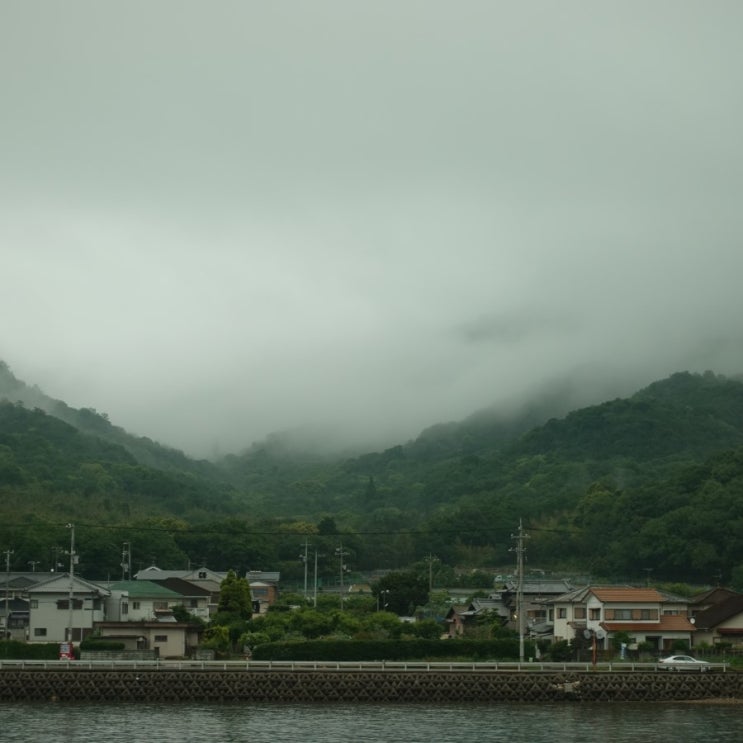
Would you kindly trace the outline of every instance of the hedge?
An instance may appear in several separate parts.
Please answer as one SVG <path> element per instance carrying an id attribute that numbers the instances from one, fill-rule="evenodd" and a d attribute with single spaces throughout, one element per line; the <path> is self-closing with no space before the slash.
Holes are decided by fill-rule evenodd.
<path id="1" fill-rule="evenodd" d="M 252 657 L 256 660 L 337 661 L 389 661 L 422 660 L 440 658 L 461 658 L 474 661 L 499 660 L 519 660 L 519 639 L 504 638 L 491 640 L 427 640 L 423 639 L 366 641 L 350 640 L 323 640 L 272 642 L 259 645 L 253 650 Z M 527 642 L 524 647 L 527 657 L 534 655 L 533 642 Z"/>
<path id="2" fill-rule="evenodd" d="M 0 641 L 0 659 L 27 660 L 57 660 L 59 657 L 59 643 L 28 643 L 11 640 Z"/>
<path id="3" fill-rule="evenodd" d="M 114 652 L 123 651 L 125 648 L 125 643 L 121 641 L 98 639 L 85 639 L 80 645 L 80 649 L 86 651 L 110 651 Z"/>

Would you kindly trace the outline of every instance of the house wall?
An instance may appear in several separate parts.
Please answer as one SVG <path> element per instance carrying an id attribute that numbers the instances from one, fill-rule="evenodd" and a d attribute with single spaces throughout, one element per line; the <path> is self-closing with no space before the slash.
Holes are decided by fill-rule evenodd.
<path id="1" fill-rule="evenodd" d="M 657 602 L 616 602 L 604 603 L 593 594 L 589 594 L 585 603 L 555 603 L 554 608 L 554 641 L 565 640 L 572 641 L 576 632 L 583 627 L 594 632 L 600 630 L 603 622 L 631 622 L 635 624 L 647 624 L 647 631 L 633 631 L 632 635 L 638 643 L 645 642 L 649 638 L 663 637 L 663 647 L 669 647 L 676 639 L 689 640 L 689 632 L 660 631 L 659 625 L 662 615 L 686 615 L 686 605 L 681 603 L 673 604 L 661 604 Z M 646 619 L 637 616 L 639 612 L 651 612 L 653 617 Z M 618 618 L 617 611 L 630 611 L 626 618 Z M 611 638 L 608 634 L 601 646 L 608 647 Z M 578 629 L 574 628 L 570 623 L 577 623 Z"/>
<path id="2" fill-rule="evenodd" d="M 30 599 L 29 622 L 29 642 L 61 642 L 66 640 L 70 618 L 69 608 L 58 609 L 58 599 L 67 600 L 67 596 L 63 596 L 58 593 L 50 594 L 34 593 Z M 82 609 L 73 609 L 72 615 L 73 641 L 78 642 L 92 631 L 93 623 L 104 619 L 103 602 L 100 609 L 94 609 L 94 604 L 92 598 L 84 598 Z"/>
<path id="3" fill-rule="evenodd" d="M 704 644 L 715 645 L 721 643 L 730 643 L 739 647 L 743 645 L 743 614 L 739 614 L 721 623 L 716 627 L 710 630 L 697 630 L 694 635 L 694 645 L 698 646 Z M 721 629 L 734 630 L 739 630 L 742 634 L 738 634 L 726 635 L 718 631 Z"/>
<path id="4" fill-rule="evenodd" d="M 576 621 L 583 623 L 586 619 L 576 619 L 575 607 L 577 606 L 585 610 L 585 606 L 581 604 L 559 603 L 554 605 L 553 618 L 553 633 L 555 641 L 568 640 L 572 640 L 574 636 L 574 630 L 570 623 Z"/>
<path id="5" fill-rule="evenodd" d="M 110 638 L 125 643 L 125 650 L 138 650 L 145 649 L 154 651 L 159 658 L 177 658 L 184 657 L 187 653 L 187 637 L 184 625 L 163 622 L 154 626 L 134 623 L 122 622 L 113 627 L 104 623 L 99 629 L 102 638 Z M 144 649 L 142 645 L 141 638 L 144 638 Z"/>

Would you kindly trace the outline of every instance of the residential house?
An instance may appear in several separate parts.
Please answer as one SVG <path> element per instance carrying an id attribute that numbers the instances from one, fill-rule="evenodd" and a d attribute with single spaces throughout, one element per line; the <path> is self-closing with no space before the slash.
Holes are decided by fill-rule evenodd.
<path id="1" fill-rule="evenodd" d="M 532 580 L 524 580 L 522 587 L 522 606 L 525 617 L 524 627 L 528 635 L 541 636 L 552 633 L 552 620 L 548 604 L 549 600 L 564 594 L 573 589 L 570 581 L 559 579 L 544 579 Z M 509 580 L 502 589 L 490 594 L 490 599 L 498 600 L 506 610 L 503 614 L 506 626 L 517 631 L 521 628 L 518 616 L 518 595 L 519 591 L 517 582 Z"/>
<path id="2" fill-rule="evenodd" d="M 453 639 L 463 637 L 468 626 L 474 624 L 474 611 L 470 609 L 468 604 L 453 604 L 447 613 L 444 620 L 448 626 L 448 636 Z"/>
<path id="3" fill-rule="evenodd" d="M 688 600 L 655 589 L 614 586 L 586 586 L 545 602 L 552 607 L 555 641 L 564 640 L 572 642 L 577 638 L 596 638 L 599 647 L 606 648 L 617 633 L 630 635 L 634 644 L 649 643 L 657 652 L 670 651 L 674 642 L 681 640 L 691 644 L 694 626 L 688 619 Z"/>
<path id="4" fill-rule="evenodd" d="M 182 604 L 182 594 L 156 582 L 147 580 L 129 580 L 114 582 L 109 585 L 110 595 L 106 603 L 106 612 L 105 619 L 109 621 L 128 622 L 154 621 L 160 616 L 172 616 L 172 608 L 177 605 Z"/>
<path id="5" fill-rule="evenodd" d="M 96 622 L 95 627 L 96 634 L 103 640 L 113 640 L 124 643 L 124 652 L 150 652 L 154 658 L 181 658 L 190 656 L 198 644 L 198 634 L 196 629 L 189 624 L 176 622 L 171 618 L 148 621 L 106 621 Z"/>
<path id="6" fill-rule="evenodd" d="M 482 632 L 484 628 L 496 623 L 505 624 L 509 615 L 509 611 L 499 599 L 487 598 L 474 598 L 470 603 L 453 605 L 446 614 L 445 621 L 448 625 L 448 637 L 453 638 L 467 636 L 474 636 Z"/>
<path id="7" fill-rule="evenodd" d="M 227 573 L 214 571 L 205 567 L 186 570 L 163 570 L 153 565 L 136 573 L 134 577 L 138 580 L 152 580 L 159 581 L 174 578 L 179 578 L 209 592 L 208 606 L 209 610 L 209 616 L 213 616 L 217 611 L 221 581 L 226 577 Z"/>
<path id="8" fill-rule="evenodd" d="M 717 603 L 712 605 L 702 611 L 696 612 L 692 620 L 695 625 L 694 645 L 698 646 L 703 644 L 716 645 L 729 643 L 743 649 L 743 594 L 734 594 Z"/>
<path id="9" fill-rule="evenodd" d="M 28 603 L 26 599 L 27 588 L 54 577 L 59 574 L 51 572 L 22 571 L 24 572 L 10 572 L 0 573 L 0 636 L 21 641 L 26 641 L 28 626 Z"/>
<path id="10" fill-rule="evenodd" d="M 135 579 L 161 582 L 173 579 L 180 579 L 208 592 L 209 596 L 209 617 L 216 613 L 218 606 L 220 586 L 227 574 L 214 571 L 204 567 L 187 570 L 163 570 L 153 565 L 136 573 Z M 277 571 L 248 571 L 245 577 L 249 583 L 255 607 L 257 612 L 265 613 L 270 605 L 275 604 L 279 594 L 278 585 L 281 573 Z M 201 604 L 200 598 L 197 603 L 199 608 Z"/>
<path id="11" fill-rule="evenodd" d="M 700 612 L 710 608 L 740 594 L 734 590 L 718 586 L 692 596 L 689 600 L 689 609 L 691 617 L 695 617 Z"/>
<path id="12" fill-rule="evenodd" d="M 151 582 L 164 587 L 176 593 L 180 596 L 179 604 L 185 608 L 190 614 L 203 620 L 208 621 L 210 617 L 210 605 L 212 594 L 210 589 L 197 585 L 190 581 L 174 577 L 160 580 L 152 580 Z M 171 610 L 175 604 L 171 604 L 170 606 Z"/>
<path id="13" fill-rule="evenodd" d="M 69 574 L 55 574 L 51 578 L 28 587 L 26 591 L 29 602 L 29 642 L 61 642 L 71 640 L 78 643 L 92 632 L 94 623 L 104 620 L 105 602 L 110 596 L 110 591 L 99 585 L 76 576 L 71 579 Z"/>
<path id="14" fill-rule="evenodd" d="M 245 576 L 250 586 L 252 599 L 255 607 L 258 607 L 258 613 L 266 613 L 269 606 L 273 605 L 278 599 L 279 593 L 278 585 L 280 578 L 280 573 L 277 571 L 248 571 Z"/>

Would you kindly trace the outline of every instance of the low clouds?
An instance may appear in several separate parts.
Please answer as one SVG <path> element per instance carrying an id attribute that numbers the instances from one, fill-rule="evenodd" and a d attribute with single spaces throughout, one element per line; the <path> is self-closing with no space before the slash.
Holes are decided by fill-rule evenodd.
<path id="1" fill-rule="evenodd" d="M 238 450 L 276 430 L 319 425 L 343 440 L 387 444 L 415 435 L 422 427 L 493 404 L 511 406 L 555 379 L 574 379 L 586 402 L 621 393 L 683 368 L 735 374 L 743 368 L 740 331 L 743 220 L 738 202 L 743 182 L 743 102 L 738 94 L 743 11 L 737 3 L 480 2 L 270 3 L 130 2 L 119 6 L 75 0 L 62 5 L 6 2 L 0 27 L 0 87 L 5 105 L 0 127 L 0 267 L 2 271 L 0 354 L 17 375 L 75 406 L 94 406 L 128 429 L 199 454 Z"/>

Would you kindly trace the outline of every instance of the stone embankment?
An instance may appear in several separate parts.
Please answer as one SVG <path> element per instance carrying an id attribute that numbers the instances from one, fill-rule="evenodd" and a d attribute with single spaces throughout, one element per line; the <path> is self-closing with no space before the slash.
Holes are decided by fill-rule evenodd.
<path id="1" fill-rule="evenodd" d="M 370 669 L 262 668 L 221 669 L 187 668 L 97 668 L 69 663 L 55 668 L 0 665 L 0 701 L 203 702 L 376 703 L 499 702 L 540 702 L 560 700 L 586 702 L 640 702 L 708 700 L 743 700 L 743 675 L 733 672 L 685 673 L 589 671 L 546 672 L 538 670 L 505 671 L 499 670 L 409 670 L 374 668 Z"/>

